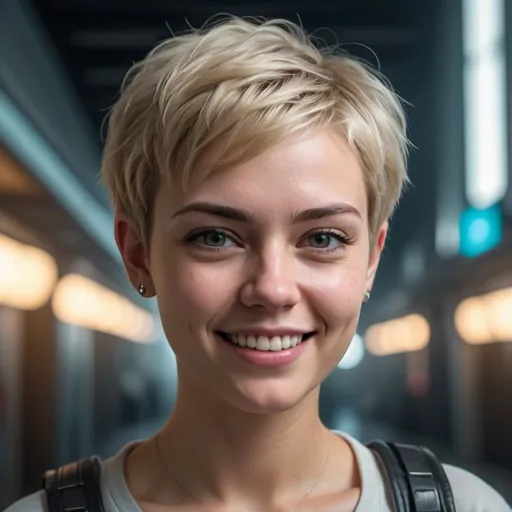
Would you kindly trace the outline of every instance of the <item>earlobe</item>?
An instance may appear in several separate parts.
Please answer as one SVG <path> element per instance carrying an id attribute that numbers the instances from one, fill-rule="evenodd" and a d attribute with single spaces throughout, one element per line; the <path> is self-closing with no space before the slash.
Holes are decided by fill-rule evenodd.
<path id="1" fill-rule="evenodd" d="M 124 265 L 130 281 L 136 290 L 140 292 L 142 286 L 145 292 L 143 297 L 149 297 L 154 295 L 154 288 L 150 272 L 148 266 L 148 257 L 146 245 L 143 238 L 137 230 L 124 214 L 117 212 L 115 216 L 115 237 L 117 245 L 123 260 Z"/>

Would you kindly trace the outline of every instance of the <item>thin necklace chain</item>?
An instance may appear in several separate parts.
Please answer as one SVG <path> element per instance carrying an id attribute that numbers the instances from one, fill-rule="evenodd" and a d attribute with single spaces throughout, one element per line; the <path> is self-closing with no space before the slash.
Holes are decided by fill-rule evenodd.
<path id="1" fill-rule="evenodd" d="M 192 498 L 192 499 L 197 500 L 197 497 L 191 493 L 180 484 L 175 476 L 166 463 L 163 457 L 160 444 L 160 432 L 158 432 L 155 438 L 156 445 L 158 457 L 161 464 L 166 473 L 170 476 L 180 490 Z M 324 474 L 327 464 L 329 457 L 328 442 L 326 441 L 324 461 L 318 478 L 314 484 L 302 498 L 299 502 L 300 506 L 314 490 L 319 484 Z"/>
<path id="2" fill-rule="evenodd" d="M 298 505 L 301 505 L 313 491 L 319 484 L 321 481 L 324 475 L 327 464 L 329 457 L 328 441 L 326 439 L 325 448 L 325 453 L 323 465 L 318 478 L 316 482 L 314 484 L 304 496 L 300 500 Z"/>
<path id="3" fill-rule="evenodd" d="M 198 498 L 192 494 L 186 489 L 182 487 L 173 473 L 167 465 L 163 457 L 160 445 L 160 432 L 158 432 L 155 438 L 157 451 L 160 462 L 165 471 L 171 478 L 175 483 L 178 488 L 183 492 L 188 495 L 195 500 Z"/>

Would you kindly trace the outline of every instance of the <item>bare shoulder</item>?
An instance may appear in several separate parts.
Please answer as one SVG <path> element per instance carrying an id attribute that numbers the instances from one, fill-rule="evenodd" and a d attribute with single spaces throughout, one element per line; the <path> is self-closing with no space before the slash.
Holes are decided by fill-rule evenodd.
<path id="1" fill-rule="evenodd" d="M 6 512 L 47 512 L 46 502 L 45 499 L 45 495 L 43 491 L 39 491 L 24 498 L 16 502 L 3 511 Z"/>
<path id="2" fill-rule="evenodd" d="M 446 473 L 451 485 L 453 493 L 457 512 L 512 512 L 511 507 L 507 504 L 502 496 L 484 481 L 475 475 L 467 471 L 460 468 L 448 465 L 444 465 Z"/>

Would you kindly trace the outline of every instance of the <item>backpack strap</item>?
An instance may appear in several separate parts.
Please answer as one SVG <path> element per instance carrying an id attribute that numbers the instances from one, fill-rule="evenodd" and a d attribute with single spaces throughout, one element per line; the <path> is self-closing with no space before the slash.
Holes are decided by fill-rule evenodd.
<path id="1" fill-rule="evenodd" d="M 451 487 L 443 467 L 437 458 L 431 451 L 424 447 L 415 446 L 398 443 L 390 443 L 380 440 L 374 440 L 367 445 L 374 453 L 383 468 L 396 512 L 456 512 Z"/>
<path id="2" fill-rule="evenodd" d="M 46 493 L 49 512 L 105 512 L 101 495 L 100 481 L 101 471 L 100 459 L 96 456 L 65 465 L 55 470 L 50 470 L 45 473 L 43 480 L 43 487 Z"/>

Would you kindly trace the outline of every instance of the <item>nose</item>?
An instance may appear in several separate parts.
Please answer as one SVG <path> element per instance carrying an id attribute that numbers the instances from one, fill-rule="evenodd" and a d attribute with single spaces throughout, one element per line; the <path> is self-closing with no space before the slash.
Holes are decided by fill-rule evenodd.
<path id="1" fill-rule="evenodd" d="M 241 301 L 244 306 L 274 312 L 290 309 L 300 301 L 300 291 L 297 280 L 297 270 L 292 257 L 286 250 L 276 247 L 265 252 L 267 253 L 256 256 L 251 269 L 247 274 L 247 278 L 241 290 Z"/>

